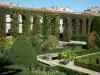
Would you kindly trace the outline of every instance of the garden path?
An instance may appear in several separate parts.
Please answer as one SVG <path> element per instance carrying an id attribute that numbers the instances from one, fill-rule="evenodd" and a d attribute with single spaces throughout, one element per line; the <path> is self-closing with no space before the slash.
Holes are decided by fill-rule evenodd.
<path id="1" fill-rule="evenodd" d="M 70 68 L 74 70 L 80 71 L 85 73 L 89 73 L 91 75 L 100 75 L 100 73 L 95 71 L 84 68 L 78 66 L 72 65 L 73 66 L 69 65 L 70 66 L 66 65 L 68 66 L 64 66 Z"/>
<path id="2" fill-rule="evenodd" d="M 84 68 L 77 66 L 76 66 L 73 64 L 71 65 L 64 66 L 75 70 L 77 70 L 85 73 L 89 73 L 91 75 L 100 75 L 100 73 L 95 71 Z M 88 54 L 76 57 L 78 58 L 90 55 L 99 54 L 100 52 L 95 52 L 97 53 Z"/>
<path id="3" fill-rule="evenodd" d="M 95 71 L 84 68 L 77 66 L 74 65 L 74 63 L 72 63 L 68 65 L 62 65 L 58 63 L 60 61 L 58 60 L 45 60 L 38 58 L 38 62 L 39 60 L 41 62 L 49 65 L 52 66 L 58 65 L 70 68 L 74 70 L 80 71 L 85 73 L 89 73 L 91 75 L 100 75 L 100 73 Z M 97 52 L 95 53 L 90 54 L 79 56 L 76 57 L 78 58 L 86 56 L 95 54 L 99 54 L 100 52 Z"/>

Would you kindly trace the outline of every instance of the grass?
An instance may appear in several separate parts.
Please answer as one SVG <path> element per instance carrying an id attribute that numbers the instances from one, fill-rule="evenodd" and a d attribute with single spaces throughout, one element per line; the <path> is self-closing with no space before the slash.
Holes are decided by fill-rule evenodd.
<path id="1" fill-rule="evenodd" d="M 45 50 L 44 53 L 60 53 L 64 51 L 65 49 L 69 49 L 67 48 L 59 48 L 61 49 L 49 50 Z M 71 51 L 76 52 L 84 51 L 86 49 L 82 49 L 82 48 L 78 46 L 73 50 Z"/>

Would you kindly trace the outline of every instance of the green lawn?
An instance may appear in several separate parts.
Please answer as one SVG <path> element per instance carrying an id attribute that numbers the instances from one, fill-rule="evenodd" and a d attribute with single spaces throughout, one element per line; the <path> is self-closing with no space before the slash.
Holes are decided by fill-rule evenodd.
<path id="1" fill-rule="evenodd" d="M 49 50 L 45 50 L 44 53 L 60 53 L 64 51 L 65 49 L 69 49 L 67 48 L 59 48 L 61 49 Z M 78 46 L 79 47 L 77 47 L 73 50 L 71 51 L 76 52 L 84 51 L 86 49 L 82 49 L 82 48 Z"/>

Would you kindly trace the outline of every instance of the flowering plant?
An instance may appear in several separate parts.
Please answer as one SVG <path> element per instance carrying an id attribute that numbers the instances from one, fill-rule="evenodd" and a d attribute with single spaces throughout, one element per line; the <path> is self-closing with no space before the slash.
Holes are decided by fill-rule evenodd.
<path id="1" fill-rule="evenodd" d="M 89 36 L 88 39 L 88 46 L 91 48 L 97 48 L 97 47 L 95 43 L 96 37 L 96 33 L 97 35 L 96 31 L 92 31 Z"/>

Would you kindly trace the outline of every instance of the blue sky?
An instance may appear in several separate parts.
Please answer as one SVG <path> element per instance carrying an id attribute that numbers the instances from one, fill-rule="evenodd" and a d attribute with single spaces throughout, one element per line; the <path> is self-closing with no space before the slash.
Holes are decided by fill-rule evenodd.
<path id="1" fill-rule="evenodd" d="M 20 3 L 20 6 L 25 7 L 31 7 L 32 8 L 34 4 L 36 8 L 47 7 L 58 6 L 63 8 L 70 7 L 71 7 L 73 11 L 79 12 L 83 12 L 85 8 L 86 10 L 88 7 L 92 7 L 96 6 L 100 7 L 100 1 L 98 0 L 0 0 L 0 2 L 11 2 L 16 5 L 18 3 Z"/>

